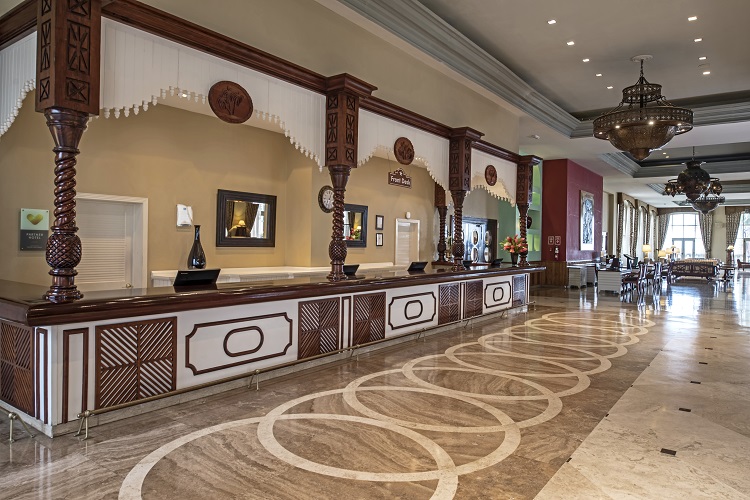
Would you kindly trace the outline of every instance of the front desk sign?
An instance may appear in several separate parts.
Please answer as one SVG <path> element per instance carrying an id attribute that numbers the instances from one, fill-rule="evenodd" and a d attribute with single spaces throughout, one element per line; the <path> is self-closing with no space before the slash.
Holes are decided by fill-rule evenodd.
<path id="1" fill-rule="evenodd" d="M 389 172 L 388 177 L 388 184 L 402 187 L 411 188 L 412 186 L 412 179 L 400 168 L 393 172 Z"/>
<path id="2" fill-rule="evenodd" d="M 45 250 L 48 237 L 49 223 L 49 210 L 27 209 L 21 209 L 20 230 L 20 250 Z"/>

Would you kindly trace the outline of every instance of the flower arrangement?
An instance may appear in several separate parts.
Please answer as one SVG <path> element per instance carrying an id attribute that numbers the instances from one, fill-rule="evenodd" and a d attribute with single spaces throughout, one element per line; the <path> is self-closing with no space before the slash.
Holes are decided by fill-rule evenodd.
<path id="1" fill-rule="evenodd" d="M 521 253 L 528 252 L 528 245 L 526 239 L 517 235 L 513 236 L 508 236 L 504 241 L 503 245 L 503 249 L 507 251 L 512 254 L 517 253 Z"/>

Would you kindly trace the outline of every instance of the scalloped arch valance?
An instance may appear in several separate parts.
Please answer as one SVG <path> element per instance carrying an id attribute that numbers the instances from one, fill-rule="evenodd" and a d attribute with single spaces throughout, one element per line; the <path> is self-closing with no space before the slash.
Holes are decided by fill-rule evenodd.
<path id="1" fill-rule="evenodd" d="M 275 78 L 108 19 L 102 19 L 101 108 L 105 117 L 135 114 L 157 103 L 158 98 L 176 94 L 204 102 L 211 86 L 220 80 L 230 80 L 242 85 L 251 95 L 255 110 L 253 114 L 277 124 L 296 148 L 322 166 L 325 137 L 325 96 Z"/>
<path id="2" fill-rule="evenodd" d="M 393 147 L 396 140 L 400 137 L 406 137 L 413 143 L 415 154 L 414 163 L 424 166 L 435 181 L 445 189 L 449 187 L 448 166 L 449 140 L 380 115 L 360 109 L 358 128 L 358 165 L 362 165 L 378 152 L 382 154 L 393 154 Z"/>
<path id="3" fill-rule="evenodd" d="M 27 93 L 35 89 L 36 83 L 36 33 L 33 33 L 0 51 L 0 137 L 6 132 L 16 118 Z"/>
<path id="4" fill-rule="evenodd" d="M 493 196 L 502 200 L 508 201 L 514 207 L 516 203 L 517 165 L 511 162 L 472 148 L 471 159 L 471 188 L 481 188 L 486 190 Z M 485 170 L 488 165 L 493 165 L 497 172 L 497 183 L 493 186 L 488 185 L 485 178 Z"/>

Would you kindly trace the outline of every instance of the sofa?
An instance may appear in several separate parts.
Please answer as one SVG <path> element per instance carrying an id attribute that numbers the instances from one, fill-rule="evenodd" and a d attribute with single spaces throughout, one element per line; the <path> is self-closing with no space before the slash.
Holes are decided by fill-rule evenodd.
<path id="1" fill-rule="evenodd" d="M 683 259 L 685 260 L 674 261 L 669 264 L 669 273 L 672 279 L 683 277 L 695 277 L 704 278 L 709 281 L 718 276 L 719 261 L 712 259 Z"/>

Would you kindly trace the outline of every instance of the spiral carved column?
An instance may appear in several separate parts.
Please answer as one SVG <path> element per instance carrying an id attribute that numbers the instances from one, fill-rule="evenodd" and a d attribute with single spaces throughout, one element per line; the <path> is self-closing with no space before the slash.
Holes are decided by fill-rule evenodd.
<path id="1" fill-rule="evenodd" d="M 439 219 L 439 227 L 440 235 L 439 240 L 437 245 L 438 257 L 438 263 L 446 263 L 445 252 L 446 254 L 447 247 L 445 233 L 446 235 L 446 224 L 447 210 L 448 210 L 446 206 L 437 207 L 438 211 Z"/>
<path id="2" fill-rule="evenodd" d="M 50 108 L 45 111 L 47 123 L 55 143 L 53 150 L 55 154 L 55 206 L 54 213 L 55 219 L 51 235 L 47 241 L 46 260 L 51 269 L 49 273 L 52 277 L 52 285 L 45 295 L 46 299 L 54 303 L 64 303 L 79 299 L 84 295 L 75 286 L 76 267 L 80 262 L 82 253 L 81 242 L 77 234 L 76 221 L 75 180 L 78 148 L 82 135 L 87 126 L 88 114 L 61 108 Z"/>
<path id="3" fill-rule="evenodd" d="M 525 240 L 528 245 L 527 232 L 527 220 L 529 205 L 523 204 L 518 204 L 519 218 L 519 236 Z M 527 256 L 528 252 L 524 253 L 519 253 L 520 258 L 519 261 L 519 267 L 529 267 L 530 265 L 527 260 Z"/>
<path id="4" fill-rule="evenodd" d="M 345 207 L 345 188 L 350 174 L 351 168 L 347 166 L 339 165 L 329 167 L 330 175 L 334 192 L 334 204 L 331 241 L 329 244 L 329 256 L 331 259 L 331 271 L 327 277 L 329 281 L 339 281 L 348 279 L 345 274 L 343 268 L 347 254 L 347 247 L 344 238 L 344 224 L 343 215 Z"/>
<path id="5" fill-rule="evenodd" d="M 466 191 L 458 190 L 460 191 L 451 191 L 452 196 L 454 203 L 454 231 L 453 244 L 451 250 L 454 262 L 451 270 L 456 271 L 464 270 L 463 260 L 464 256 L 463 223 L 462 219 L 463 203 L 466 195 Z"/>

